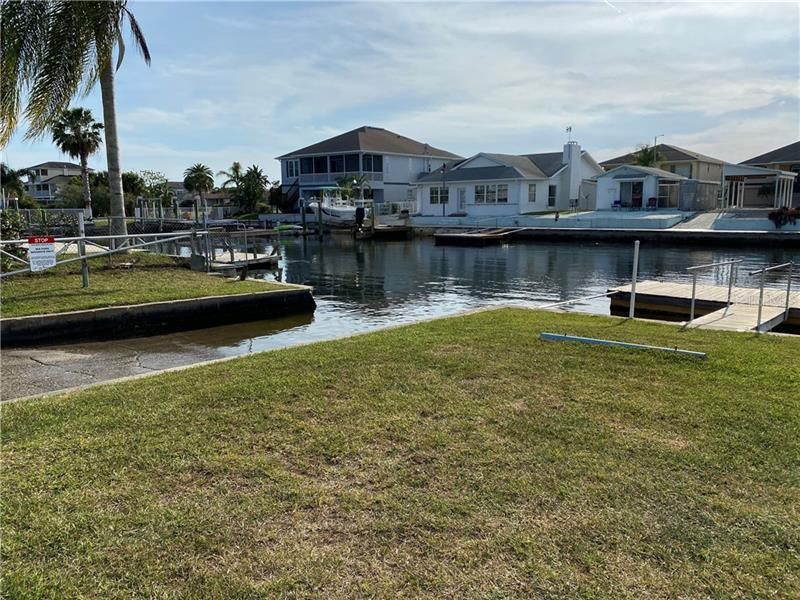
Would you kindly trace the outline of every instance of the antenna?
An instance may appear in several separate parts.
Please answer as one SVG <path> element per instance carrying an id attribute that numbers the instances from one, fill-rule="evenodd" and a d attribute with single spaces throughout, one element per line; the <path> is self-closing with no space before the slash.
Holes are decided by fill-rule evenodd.
<path id="1" fill-rule="evenodd" d="M 568 125 L 567 127 L 566 125 L 566 132 L 568 135 L 568 142 L 571 142 L 572 125 Z"/>

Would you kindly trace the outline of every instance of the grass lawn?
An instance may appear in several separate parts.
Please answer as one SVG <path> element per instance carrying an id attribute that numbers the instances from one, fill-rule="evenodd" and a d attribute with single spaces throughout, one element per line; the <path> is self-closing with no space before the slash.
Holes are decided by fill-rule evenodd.
<path id="1" fill-rule="evenodd" d="M 673 326 L 582 315 L 504 309 L 265 354 L 56 397 L 4 405 L 2 456 L 2 558 L 5 595 L 18 598 L 222 598 L 291 597 L 792 598 L 800 597 L 800 338 L 677 329 Z M 537 340 L 543 330 L 708 351 L 706 361 L 664 354 Z"/>
<path id="2" fill-rule="evenodd" d="M 132 253 L 115 257 L 110 268 L 107 258 L 90 259 L 89 288 L 82 288 L 81 269 L 79 261 L 36 274 L 11 276 L 0 284 L 0 311 L 3 317 L 14 317 L 162 301 L 262 291 L 284 288 L 281 284 L 253 281 L 237 281 L 196 272 L 180 266 L 171 258 L 143 253 Z"/>

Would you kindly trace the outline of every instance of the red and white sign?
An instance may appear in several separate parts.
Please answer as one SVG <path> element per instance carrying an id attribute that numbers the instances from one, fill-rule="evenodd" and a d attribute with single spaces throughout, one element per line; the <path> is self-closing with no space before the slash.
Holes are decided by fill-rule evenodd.
<path id="1" fill-rule="evenodd" d="M 29 256 L 30 268 L 32 272 L 42 271 L 54 267 L 56 263 L 55 240 L 54 236 L 36 236 L 28 238 L 29 248 Z"/>

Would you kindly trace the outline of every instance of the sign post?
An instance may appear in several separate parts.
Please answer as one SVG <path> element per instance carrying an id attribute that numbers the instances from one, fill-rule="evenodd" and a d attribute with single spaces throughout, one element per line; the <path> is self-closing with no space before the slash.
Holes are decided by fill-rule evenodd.
<path id="1" fill-rule="evenodd" d="M 78 217 L 79 233 L 81 238 L 78 243 L 79 254 L 84 259 L 81 260 L 82 276 L 82 288 L 89 288 L 89 274 L 88 263 L 86 259 L 85 227 L 85 226 L 83 213 L 79 213 Z"/>
<path id="2" fill-rule="evenodd" d="M 35 236 L 28 238 L 29 250 L 29 260 L 31 272 L 39 272 L 56 266 L 55 239 L 53 236 Z"/>

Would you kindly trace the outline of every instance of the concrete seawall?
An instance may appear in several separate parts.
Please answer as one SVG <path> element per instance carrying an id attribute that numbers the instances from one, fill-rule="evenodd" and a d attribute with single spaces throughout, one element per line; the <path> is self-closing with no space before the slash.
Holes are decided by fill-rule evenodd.
<path id="1" fill-rule="evenodd" d="M 681 245 L 733 245 L 737 246 L 762 245 L 777 247 L 800 247 L 800 232 L 766 231 L 706 230 L 678 229 L 600 229 L 562 228 L 548 227 L 546 228 L 526 228 L 514 233 L 511 237 L 516 240 L 557 241 L 561 240 L 582 241 L 627 242 L 638 240 L 645 242 Z"/>
<path id="2" fill-rule="evenodd" d="M 316 307 L 311 287 L 294 285 L 284 290 L 273 290 L 253 293 L 188 299 L 51 314 L 0 319 L 0 337 L 3 348 L 51 344 L 67 341 L 117 339 L 188 330 L 296 314 L 313 312 Z"/>

